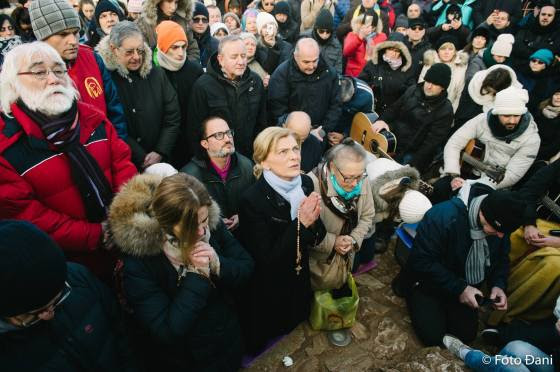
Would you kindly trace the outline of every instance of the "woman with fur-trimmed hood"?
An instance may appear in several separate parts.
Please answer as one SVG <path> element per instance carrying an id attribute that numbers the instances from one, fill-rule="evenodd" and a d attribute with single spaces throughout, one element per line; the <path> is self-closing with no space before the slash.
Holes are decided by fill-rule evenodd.
<path id="1" fill-rule="evenodd" d="M 398 33 L 394 33 L 390 35 L 389 39 L 373 47 L 369 55 L 369 60 L 360 74 L 358 78 L 366 82 L 372 89 L 374 93 L 376 113 L 381 114 L 400 97 L 409 86 L 414 84 L 415 80 L 412 68 L 412 58 L 408 48 L 402 41 L 402 36 Z"/>
<path id="2" fill-rule="evenodd" d="M 110 209 L 109 218 L 113 239 L 123 257 L 122 276 L 122 288 L 125 302 L 131 313 L 140 354 L 144 355 L 149 370 L 203 370 L 230 371 L 240 369 L 243 344 L 239 323 L 233 307 L 233 289 L 238 288 L 248 280 L 254 266 L 250 256 L 228 231 L 221 220 L 219 207 L 211 198 L 201 182 L 181 172 L 168 177 L 149 174 L 138 175 L 128 182 L 115 197 Z"/>
<path id="3" fill-rule="evenodd" d="M 187 58 L 191 61 L 200 63 L 200 53 L 198 45 L 188 24 L 191 19 L 194 8 L 193 0 L 178 0 L 176 3 L 175 0 L 143 0 L 143 11 L 140 17 L 137 21 L 138 26 L 142 32 L 147 43 L 152 50 L 156 47 L 157 41 L 156 26 L 161 22 L 165 20 L 173 21 L 181 25 L 187 35 L 188 40 L 187 49 Z"/>
<path id="4" fill-rule="evenodd" d="M 452 72 L 450 85 L 447 90 L 448 98 L 452 104 L 454 113 L 457 110 L 463 89 L 465 85 L 465 76 L 468 65 L 469 57 L 467 53 L 457 49 L 458 42 L 455 37 L 446 35 L 440 38 L 434 46 L 435 50 L 431 49 L 425 52 L 424 57 L 424 65 L 419 78 L 419 82 L 423 82 L 425 74 L 432 65 L 436 63 L 445 63 L 450 67 Z"/>
<path id="5" fill-rule="evenodd" d="M 160 67 L 152 66 L 152 53 L 136 24 L 129 21 L 123 21 L 113 26 L 110 34 L 102 39 L 96 48 L 112 78 L 117 88 L 119 98 L 123 106 L 127 122 L 128 135 L 126 142 L 131 147 L 133 164 L 140 170 L 154 164 L 170 159 L 180 129 L 181 114 L 176 91 L 169 81 L 164 70 Z"/>

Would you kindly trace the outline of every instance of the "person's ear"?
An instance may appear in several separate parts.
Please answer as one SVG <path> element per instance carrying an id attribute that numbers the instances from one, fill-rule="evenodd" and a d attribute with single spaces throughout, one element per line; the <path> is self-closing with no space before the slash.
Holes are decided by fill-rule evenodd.
<path id="1" fill-rule="evenodd" d="M 220 65 L 222 65 L 223 59 L 224 58 L 223 55 L 219 54 L 217 55 L 217 59 Z"/>
<path id="2" fill-rule="evenodd" d="M 209 146 L 208 141 L 206 140 L 202 140 L 201 139 L 200 144 L 205 150 L 208 150 Z"/>

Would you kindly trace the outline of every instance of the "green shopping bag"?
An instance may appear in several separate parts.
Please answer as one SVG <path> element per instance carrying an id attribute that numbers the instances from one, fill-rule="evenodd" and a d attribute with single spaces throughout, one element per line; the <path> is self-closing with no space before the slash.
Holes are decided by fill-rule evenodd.
<path id="1" fill-rule="evenodd" d="M 351 290 L 352 294 L 350 297 L 345 297 L 333 299 L 329 290 L 323 290 L 315 292 L 309 321 L 313 330 L 318 330 L 331 331 L 345 328 L 349 328 L 354 325 L 359 302 L 359 298 L 356 284 L 351 274 L 348 274 L 347 284 Z"/>

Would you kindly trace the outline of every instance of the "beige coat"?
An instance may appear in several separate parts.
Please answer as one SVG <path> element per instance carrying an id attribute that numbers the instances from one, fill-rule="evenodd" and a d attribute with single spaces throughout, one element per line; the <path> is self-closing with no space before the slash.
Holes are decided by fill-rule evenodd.
<path id="1" fill-rule="evenodd" d="M 336 215 L 322 202 L 320 216 L 327 232 L 324 239 L 310 251 L 310 260 L 324 261 L 329 256 L 333 249 L 336 237 L 339 235 L 345 221 Z M 375 213 L 372 190 L 367 177 L 363 182 L 361 189 L 361 193 L 357 203 L 358 213 L 358 224 L 350 234 L 360 247 L 364 238 L 372 226 Z M 308 174 L 313 181 L 314 185 L 314 190 L 320 194 L 319 180 L 312 171 Z M 328 184 L 327 196 L 335 196 L 337 195 L 329 179 Z"/>
<path id="2" fill-rule="evenodd" d="M 322 2 L 315 0 L 302 0 L 300 10 L 301 8 L 301 20 L 300 33 L 303 33 L 312 30 L 317 16 L 321 10 L 321 9 L 326 8 L 334 15 L 334 6 L 337 1 L 330 0 L 326 0 Z"/>

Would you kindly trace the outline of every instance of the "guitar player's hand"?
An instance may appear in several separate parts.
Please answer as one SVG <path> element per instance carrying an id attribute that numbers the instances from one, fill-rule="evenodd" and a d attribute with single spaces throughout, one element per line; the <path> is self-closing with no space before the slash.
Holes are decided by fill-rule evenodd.
<path id="1" fill-rule="evenodd" d="M 560 237 L 550 236 L 546 236 L 541 238 L 533 239 L 531 244 L 536 247 L 540 248 L 545 247 L 549 247 L 560 248 Z"/>
<path id="2" fill-rule="evenodd" d="M 379 133 L 381 130 L 386 129 L 384 130 L 389 130 L 389 127 L 387 123 L 382 120 L 378 120 L 372 124 L 372 128 L 375 132 Z"/>
<path id="3" fill-rule="evenodd" d="M 453 191 L 454 191 L 460 188 L 464 185 L 465 181 L 463 178 L 459 177 L 456 177 L 452 179 L 450 184 Z"/>
<path id="4" fill-rule="evenodd" d="M 526 225 L 524 228 L 524 237 L 527 243 L 528 244 L 532 245 L 534 240 L 537 239 L 544 238 L 545 236 L 539 232 L 538 228 L 536 226 L 532 225 Z"/>

